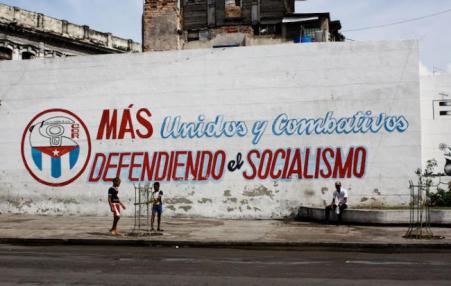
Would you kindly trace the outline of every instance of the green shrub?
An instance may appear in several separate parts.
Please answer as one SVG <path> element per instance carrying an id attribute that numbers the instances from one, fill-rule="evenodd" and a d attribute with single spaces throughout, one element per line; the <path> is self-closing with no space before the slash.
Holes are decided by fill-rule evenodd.
<path id="1" fill-rule="evenodd" d="M 451 182 L 449 183 L 448 184 L 448 190 L 437 188 L 437 191 L 433 193 L 430 193 L 429 198 L 430 196 L 430 203 L 432 207 L 451 207 Z"/>
<path id="2" fill-rule="evenodd" d="M 440 188 L 440 184 L 435 186 L 432 180 L 441 174 L 435 174 L 435 169 L 438 165 L 436 159 L 432 159 L 427 161 L 424 170 L 419 169 L 415 172 L 418 176 L 418 184 L 423 186 L 424 188 L 429 189 L 429 193 L 428 197 L 429 199 L 429 203 L 431 207 L 451 207 L 451 180 L 448 184 L 447 189 Z M 436 187 L 436 191 L 432 190 Z"/>

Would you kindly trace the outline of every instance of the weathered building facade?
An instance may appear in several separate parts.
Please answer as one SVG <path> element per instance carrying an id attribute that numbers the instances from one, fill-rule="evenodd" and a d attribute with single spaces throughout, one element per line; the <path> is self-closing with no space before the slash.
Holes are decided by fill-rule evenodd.
<path id="1" fill-rule="evenodd" d="M 27 11 L 19 8 L 6 5 L 0 3 L 0 60 L 17 60 L 37 58 L 49 58 L 70 56 L 117 53 L 140 52 L 141 48 L 140 44 L 127 39 L 120 38 L 115 36 L 110 33 L 105 33 L 93 30 L 86 26 L 77 25 L 64 20 L 57 19 L 38 13 Z"/>
<path id="2" fill-rule="evenodd" d="M 341 41 L 345 39 L 340 33 L 341 25 L 339 21 L 331 21 L 329 13 L 295 13 L 295 0 L 145 0 L 144 4 L 143 25 L 143 51 L 155 51 L 200 48 L 219 47 L 242 46 L 288 42 L 315 41 Z"/>

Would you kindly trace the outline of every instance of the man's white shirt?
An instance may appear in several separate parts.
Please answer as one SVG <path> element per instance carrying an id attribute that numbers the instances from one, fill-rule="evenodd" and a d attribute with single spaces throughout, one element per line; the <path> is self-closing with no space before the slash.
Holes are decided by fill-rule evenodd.
<path id="1" fill-rule="evenodd" d="M 346 189 L 342 188 L 341 188 L 340 192 L 337 192 L 337 190 L 334 191 L 333 196 L 334 199 L 336 204 L 345 203 L 345 197 L 346 199 L 348 198 L 348 194 Z"/>

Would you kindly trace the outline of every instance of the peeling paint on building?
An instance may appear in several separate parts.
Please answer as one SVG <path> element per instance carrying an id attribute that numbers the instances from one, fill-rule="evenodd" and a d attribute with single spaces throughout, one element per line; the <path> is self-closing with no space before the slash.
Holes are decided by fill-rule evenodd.
<path id="1" fill-rule="evenodd" d="M 267 189 L 264 185 L 260 185 L 257 187 L 253 187 L 255 188 L 245 190 L 243 193 L 244 196 L 252 197 L 256 197 L 265 196 L 270 197 L 272 200 L 274 196 L 271 190 Z"/>
<path id="2" fill-rule="evenodd" d="M 316 196 L 315 195 L 315 191 L 311 189 L 305 189 L 304 191 L 304 195 L 308 197 Z"/>
<path id="3" fill-rule="evenodd" d="M 166 204 L 170 204 L 174 205 L 179 204 L 190 204 L 194 203 L 190 200 L 182 197 L 174 197 L 172 198 L 166 198 L 165 201 Z"/>
<path id="4" fill-rule="evenodd" d="M 205 198 L 200 199 L 202 200 L 198 200 L 198 203 L 203 204 L 208 203 L 212 203 L 213 201 L 211 199 Z"/>
<path id="5" fill-rule="evenodd" d="M 238 199 L 236 198 L 228 198 L 223 201 L 225 203 L 231 203 L 229 202 L 233 203 L 237 203 L 238 201 Z"/>
<path id="6" fill-rule="evenodd" d="M 186 212 L 187 212 L 193 207 L 191 206 L 180 206 L 177 208 L 182 209 Z"/>
<path id="7" fill-rule="evenodd" d="M 171 211 L 175 211 L 177 209 L 172 205 L 165 205 L 165 208 L 171 210 Z"/>

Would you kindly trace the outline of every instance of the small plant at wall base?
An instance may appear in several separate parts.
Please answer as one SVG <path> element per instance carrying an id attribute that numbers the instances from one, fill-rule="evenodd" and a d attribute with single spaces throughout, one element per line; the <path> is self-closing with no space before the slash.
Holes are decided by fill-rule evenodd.
<path id="1" fill-rule="evenodd" d="M 431 207 L 451 207 L 451 181 L 446 184 L 447 187 L 444 189 L 439 187 L 445 183 L 439 182 L 437 185 L 436 191 L 434 192 L 431 191 L 428 195 L 429 203 Z M 417 169 L 416 173 L 419 178 L 419 182 L 424 184 L 427 188 L 433 186 L 432 182 L 434 177 L 438 177 L 436 173 L 434 173 L 435 169 L 438 165 L 436 159 L 431 159 L 426 162 L 426 166 L 424 170 Z"/>
<path id="2" fill-rule="evenodd" d="M 417 169 L 415 173 L 417 174 L 419 183 L 420 185 L 424 185 L 427 188 L 431 187 L 432 183 L 432 179 L 434 176 L 434 171 L 437 166 L 438 165 L 436 160 L 435 159 L 431 159 L 426 162 L 426 165 L 424 170 L 423 171 L 419 168 Z"/>

